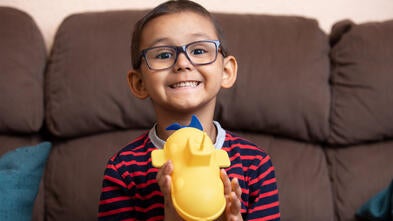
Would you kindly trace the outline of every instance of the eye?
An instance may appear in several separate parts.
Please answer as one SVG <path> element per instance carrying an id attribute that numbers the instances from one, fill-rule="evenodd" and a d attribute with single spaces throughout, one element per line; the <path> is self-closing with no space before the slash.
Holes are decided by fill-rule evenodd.
<path id="1" fill-rule="evenodd" d="M 172 59 L 174 56 L 176 52 L 173 49 L 164 47 L 160 48 L 155 48 L 148 51 L 147 54 L 148 59 L 155 60 L 163 60 Z"/>
<path id="2" fill-rule="evenodd" d="M 205 42 L 201 41 L 202 42 L 195 42 L 190 44 L 187 48 L 188 53 L 190 56 L 199 57 L 203 57 L 208 56 L 213 52 L 215 47 L 214 43 L 209 42 Z"/>
<path id="3" fill-rule="evenodd" d="M 169 59 L 174 56 L 173 55 L 173 54 L 169 52 L 162 52 L 157 54 L 153 57 L 156 59 Z"/>
<path id="4" fill-rule="evenodd" d="M 207 50 L 206 50 L 202 48 L 195 48 L 197 49 L 193 49 L 191 52 L 192 55 L 201 55 L 207 53 Z"/>

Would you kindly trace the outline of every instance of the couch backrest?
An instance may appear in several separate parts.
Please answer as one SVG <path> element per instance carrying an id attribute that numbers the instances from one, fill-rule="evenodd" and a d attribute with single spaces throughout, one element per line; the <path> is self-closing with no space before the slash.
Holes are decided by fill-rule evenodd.
<path id="1" fill-rule="evenodd" d="M 44 92 L 43 88 L 44 82 L 44 71 L 46 63 L 46 50 L 42 35 L 33 19 L 27 14 L 17 9 L 6 7 L 0 7 L 0 97 L 0 155 L 10 149 L 21 145 L 32 144 L 28 136 L 39 132 L 44 122 Z"/>
<path id="2" fill-rule="evenodd" d="M 0 94 L 2 98 L 0 105 L 0 132 L 5 133 L 28 133 L 37 132 L 41 127 L 43 123 L 44 108 L 43 89 L 43 75 L 46 62 L 46 54 L 45 47 L 41 33 L 31 17 L 24 13 L 18 10 L 5 7 L 0 7 L 0 47 L 2 51 L 0 59 L 0 68 L 1 72 L 0 77 Z"/>
<path id="3" fill-rule="evenodd" d="M 217 18 L 222 24 L 230 51 L 237 57 L 239 64 L 239 77 L 235 87 L 222 93 L 217 106 L 216 118 L 229 129 L 271 133 L 303 140 L 321 141 L 327 138 L 328 128 L 330 95 L 329 86 L 329 47 L 326 34 L 321 31 L 315 20 L 298 17 L 262 16 L 247 15 L 232 17 L 231 15 L 217 14 Z M 139 101 L 130 94 L 126 80 L 127 72 L 130 68 L 130 57 L 129 52 L 130 38 L 134 23 L 144 12 L 117 11 L 108 13 L 88 13 L 71 16 L 64 21 L 57 34 L 50 59 L 46 81 L 47 99 L 46 118 L 49 129 L 53 134 L 62 137 L 79 136 L 122 128 L 149 128 L 154 120 L 152 109 L 148 101 Z"/>
<path id="4" fill-rule="evenodd" d="M 393 20 L 382 22 L 371 22 L 357 25 L 349 21 L 344 21 L 336 24 L 333 28 L 331 35 L 332 51 L 331 50 L 332 70 L 332 75 L 331 79 L 332 89 L 331 134 L 328 141 L 333 144 L 347 145 L 379 141 L 393 137 L 393 89 L 392 85 L 393 79 Z"/>
<path id="5" fill-rule="evenodd" d="M 62 23 L 56 35 L 48 66 L 46 81 L 47 102 L 46 107 L 46 120 L 50 133 L 60 137 L 75 137 L 119 129 L 132 129 L 149 127 L 153 121 L 153 115 L 148 101 L 142 102 L 133 97 L 129 91 L 127 81 L 127 73 L 130 67 L 129 53 L 130 49 L 130 37 L 134 22 L 141 16 L 142 12 L 117 11 L 112 13 L 89 13 L 70 16 Z"/>
<path id="6" fill-rule="evenodd" d="M 328 137 L 330 96 L 329 81 L 329 47 L 326 34 L 322 32 L 315 20 L 296 16 L 242 15 L 235 16 L 222 14 L 217 17 L 222 23 L 229 47 L 238 60 L 239 66 L 237 83 L 234 88 L 223 91 L 222 95 L 218 100 L 218 118 L 227 129 L 264 133 L 308 141 L 323 141 Z"/>

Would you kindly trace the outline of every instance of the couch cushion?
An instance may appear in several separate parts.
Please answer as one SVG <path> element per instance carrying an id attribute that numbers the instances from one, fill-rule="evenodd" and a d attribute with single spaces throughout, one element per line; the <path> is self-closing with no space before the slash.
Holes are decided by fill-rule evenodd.
<path id="1" fill-rule="evenodd" d="M 23 12 L 16 9 L 5 7 L 0 7 L 0 109 L 0 133 L 31 133 L 36 132 L 42 127 L 44 116 L 43 77 L 46 60 L 46 50 L 42 36 L 35 22 L 30 16 Z"/>
<path id="2" fill-rule="evenodd" d="M 329 48 L 327 36 L 321 31 L 316 20 L 292 16 L 242 15 L 235 16 L 222 14 L 217 17 L 222 25 L 229 49 L 237 58 L 239 66 L 237 83 L 234 88 L 224 90 L 218 100 L 218 118 L 226 128 L 240 130 L 269 133 L 304 140 L 320 141 L 326 139 L 328 132 L 328 128 L 330 98 L 329 77 Z"/>
<path id="3" fill-rule="evenodd" d="M 31 220 L 34 203 L 39 187 L 39 185 L 45 164 L 50 151 L 51 145 L 49 142 L 44 142 L 37 145 L 20 147 L 5 154 L 0 157 L 0 193 L 1 197 L 0 206 L 0 220 Z"/>
<path id="4" fill-rule="evenodd" d="M 22 135 L 10 135 L 6 134 L 8 135 L 0 135 L 0 156 L 7 152 L 15 149 L 21 146 L 35 145 L 41 142 L 43 138 L 36 134 L 34 135 L 20 136 Z"/>
<path id="5" fill-rule="evenodd" d="M 335 209 L 337 214 L 338 220 L 355 221 L 355 212 L 373 196 L 387 186 L 393 177 L 393 166 L 392 162 L 393 150 L 393 141 L 364 144 L 353 146 L 347 146 L 344 148 L 334 147 L 326 149 L 330 169 L 331 179 L 334 191 L 334 195 Z"/>
<path id="6" fill-rule="evenodd" d="M 8 134 L 4 135 L 0 135 L 0 157 L 7 152 L 14 150 L 19 147 L 26 146 L 31 146 L 36 145 L 42 142 L 42 137 L 37 134 L 22 136 L 19 134 L 12 135 Z M 43 191 L 43 187 L 42 183 L 43 179 L 42 177 L 38 192 L 34 202 L 33 215 L 32 221 L 40 221 L 45 220 L 41 217 L 43 217 L 44 210 Z"/>
<path id="7" fill-rule="evenodd" d="M 124 131 L 112 132 L 78 138 L 65 141 L 54 142 L 54 147 L 48 160 L 46 171 L 44 184 L 45 188 L 44 196 L 46 204 L 45 207 L 45 220 L 50 221 L 89 220 L 97 220 L 98 208 L 104 172 L 108 159 L 134 138 L 140 135 L 145 131 L 133 130 L 131 131 Z"/>
<path id="8" fill-rule="evenodd" d="M 46 89 L 47 94 L 46 117 L 48 128 L 52 134 L 62 137 L 78 136 L 124 128 L 149 128 L 153 122 L 153 111 L 148 100 L 142 102 L 132 96 L 128 88 L 127 73 L 131 67 L 130 54 L 130 42 L 134 23 L 142 16 L 143 12 L 127 11 L 113 11 L 111 12 L 85 13 L 70 16 L 62 23 L 56 35 L 46 77 L 47 82 Z"/>
<path id="9" fill-rule="evenodd" d="M 314 221 L 318 220 L 329 221 L 334 221 L 334 216 L 333 201 L 332 196 L 333 194 L 330 182 L 328 167 L 324 151 L 320 146 L 302 142 L 295 141 L 290 139 L 285 139 L 272 136 L 254 133 L 240 133 L 238 134 L 256 143 L 270 154 L 276 171 L 276 176 L 278 183 L 281 219 L 285 220 Z"/>
<path id="10" fill-rule="evenodd" d="M 357 25 L 348 21 L 337 23 L 333 28 L 331 37 L 333 45 L 331 55 L 333 67 L 331 80 L 332 84 L 332 102 L 331 125 L 331 135 L 328 141 L 335 144 L 353 144 L 368 141 L 374 141 L 393 137 L 393 66 L 393 20 L 390 21 L 366 23 Z"/>

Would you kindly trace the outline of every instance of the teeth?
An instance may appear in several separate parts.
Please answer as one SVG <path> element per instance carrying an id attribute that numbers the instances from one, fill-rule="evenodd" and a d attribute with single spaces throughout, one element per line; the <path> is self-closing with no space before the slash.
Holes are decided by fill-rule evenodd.
<path id="1" fill-rule="evenodd" d="M 188 81 L 186 82 L 181 82 L 171 85 L 172 88 L 189 87 L 194 87 L 198 86 L 199 82 L 195 81 Z"/>

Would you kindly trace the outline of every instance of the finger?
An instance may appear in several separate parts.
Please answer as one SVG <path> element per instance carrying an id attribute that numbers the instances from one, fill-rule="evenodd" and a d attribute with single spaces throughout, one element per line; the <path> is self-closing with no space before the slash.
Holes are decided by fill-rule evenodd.
<path id="1" fill-rule="evenodd" d="M 164 163 L 164 164 L 158 171 L 157 175 L 156 177 L 158 181 L 162 176 L 171 174 L 173 170 L 173 165 L 171 161 L 169 159 L 168 161 Z"/>
<path id="2" fill-rule="evenodd" d="M 172 173 L 173 169 L 172 163 L 169 161 L 167 161 L 159 170 L 156 177 L 158 184 L 161 190 L 164 195 L 164 197 L 168 196 L 170 193 L 171 182 L 171 178 L 170 174 Z"/>
<path id="3" fill-rule="evenodd" d="M 166 165 L 165 163 L 160 169 L 159 167 L 156 177 L 156 179 L 159 185 L 161 186 L 162 182 L 163 172 L 164 174 L 164 169 Z"/>
<path id="4" fill-rule="evenodd" d="M 229 195 L 230 194 L 232 190 L 230 189 L 232 189 L 230 180 L 225 170 L 223 169 L 221 169 L 220 172 L 220 176 L 222 181 L 224 185 L 224 193 L 225 195 Z"/>
<path id="5" fill-rule="evenodd" d="M 232 214 L 239 214 L 240 212 L 241 204 L 240 200 L 237 196 L 236 193 L 232 192 L 231 195 L 231 203 L 230 210 Z"/>
<path id="6" fill-rule="evenodd" d="M 234 178 L 231 182 L 232 187 L 232 191 L 236 193 L 236 195 L 240 200 L 242 192 L 239 182 L 237 178 Z"/>
<path id="7" fill-rule="evenodd" d="M 169 176 L 164 176 L 164 178 L 162 182 L 162 186 L 160 187 L 162 192 L 163 192 L 164 198 L 170 197 L 169 196 L 171 192 L 171 177 Z"/>

